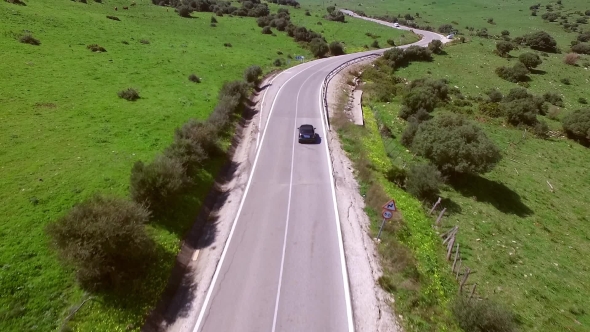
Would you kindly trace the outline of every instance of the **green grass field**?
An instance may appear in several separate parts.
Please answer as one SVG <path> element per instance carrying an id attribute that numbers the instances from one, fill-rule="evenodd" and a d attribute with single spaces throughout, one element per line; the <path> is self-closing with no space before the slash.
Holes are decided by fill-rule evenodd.
<path id="1" fill-rule="evenodd" d="M 590 285 L 585 280 L 590 267 L 590 233 L 587 227 L 590 214 L 590 178 L 587 171 L 590 156 L 587 148 L 564 138 L 539 139 L 518 129 L 505 126 L 501 120 L 489 119 L 478 114 L 476 106 L 472 116 L 503 151 L 503 159 L 493 171 L 480 178 L 465 178 L 463 186 L 445 186 L 442 193 L 448 212 L 443 222 L 443 229 L 459 225 L 459 240 L 465 265 L 476 272 L 469 277 L 469 284 L 477 283 L 477 296 L 493 299 L 512 308 L 522 331 L 590 331 Z M 445 46 L 446 54 L 435 56 L 432 63 L 413 63 L 396 71 L 396 75 L 409 79 L 428 77 L 435 79 L 445 78 L 466 96 L 484 96 L 487 89 L 498 88 L 503 94 L 519 85 L 500 79 L 494 72 L 495 68 L 514 64 L 518 55 L 531 49 L 523 48 L 511 52 L 512 59 L 501 58 L 493 53 L 496 41 L 470 35 L 464 27 L 487 28 L 492 35 L 506 29 L 514 37 L 537 30 L 545 30 L 555 37 L 563 53 L 544 56 L 538 72 L 530 74 L 529 89 L 531 93 L 541 95 L 547 92 L 556 92 L 563 97 L 565 107 L 559 110 L 559 118 L 571 111 L 585 106 L 578 102 L 579 97 L 588 97 L 589 56 L 581 56 L 577 66 L 564 65 L 563 59 L 577 33 L 567 32 L 557 23 L 544 22 L 541 18 L 547 3 L 542 3 L 537 17 L 530 16 L 529 3 L 514 1 L 500 1 L 495 4 L 482 1 L 456 2 L 444 1 L 386 2 L 370 0 L 361 2 L 339 1 L 337 6 L 377 15 L 420 12 L 418 22 L 436 27 L 451 22 L 465 34 L 467 43 Z M 398 142 L 406 123 L 397 117 L 400 106 L 400 96 L 390 103 L 365 102 L 374 108 L 378 123 L 390 127 L 395 139 L 384 139 L 382 148 L 390 161 L 377 160 L 373 164 L 392 162 L 399 166 L 418 161 Z M 551 2 L 556 12 L 569 13 L 590 9 L 584 1 L 563 1 L 563 9 L 557 9 L 557 2 Z M 403 313 L 412 312 L 399 288 L 391 292 L 398 298 L 396 308 Z M 383 251 L 385 269 L 395 281 L 403 283 L 387 265 L 395 254 Z M 542 116 L 552 130 L 560 130 L 561 123 Z M 415 248 L 410 247 L 419 264 L 425 262 Z M 412 203 L 398 203 L 401 210 L 413 208 Z M 568 86 L 559 81 L 567 77 L 572 83 Z M 590 29 L 588 25 L 579 24 L 584 31 Z M 485 22 L 493 17 L 495 25 Z M 406 222 L 420 223 L 406 217 Z M 551 192 L 548 182 L 556 189 Z"/>
<path id="2" fill-rule="evenodd" d="M 45 226 L 67 212 L 74 205 L 99 192 L 121 196 L 127 195 L 129 172 L 135 160 L 149 160 L 171 142 L 174 129 L 191 117 L 202 119 L 207 117 L 215 104 L 218 91 L 224 81 L 240 79 L 246 66 L 257 64 L 268 70 L 273 69 L 272 62 L 279 57 L 293 65 L 287 56 L 303 55 L 310 60 L 312 55 L 283 33 L 276 36 L 262 35 L 253 18 L 217 17 L 217 27 L 210 27 L 211 13 L 193 13 L 193 19 L 181 18 L 171 9 L 155 6 L 148 1 L 140 1 L 128 10 L 121 9 L 129 3 L 124 1 L 87 2 L 27 2 L 25 7 L 1 1 L 0 6 L 0 47 L 3 51 L 0 66 L 0 132 L 1 198 L 0 216 L 0 331 L 54 330 L 58 328 L 69 311 L 87 297 L 74 282 L 73 273 L 62 266 L 52 251 L 44 231 Z M 150 226 L 150 232 L 162 249 L 160 258 L 162 269 L 149 276 L 150 284 L 136 286 L 143 297 L 123 299 L 107 295 L 99 295 L 85 304 L 72 320 L 74 329 L 82 331 L 118 331 L 138 329 L 165 285 L 180 239 L 192 220 L 191 215 L 172 227 Z M 369 30 L 381 36 L 380 43 L 384 46 L 386 37 L 411 43 L 415 37 L 364 22 L 351 20 L 344 24 L 306 17 L 303 10 L 289 7 L 295 22 L 306 25 L 322 21 L 322 28 L 307 26 L 317 31 L 324 30 L 328 42 L 337 39 L 346 43 L 348 52 L 361 49 L 373 40 L 363 34 Z M 203 173 L 204 184 L 195 195 L 197 200 L 191 213 L 195 216 L 220 163 L 213 162 Z M 141 99 L 130 103 L 117 97 L 117 92 L 128 87 L 138 88 Z M 19 43 L 16 38 L 27 31 L 42 42 L 39 46 Z M 93 53 L 85 47 L 90 44 L 98 44 L 106 49 L 106 53 Z M 203 80 L 200 84 L 189 82 L 187 78 L 193 72 Z M 118 16 L 120 21 L 108 20 L 107 15 Z"/>

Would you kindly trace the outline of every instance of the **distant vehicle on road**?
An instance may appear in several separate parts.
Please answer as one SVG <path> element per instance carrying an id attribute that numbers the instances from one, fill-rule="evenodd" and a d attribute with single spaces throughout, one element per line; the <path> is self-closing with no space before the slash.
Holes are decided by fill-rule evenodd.
<path id="1" fill-rule="evenodd" d="M 399 23 L 394 23 L 394 27 L 400 27 Z"/>
<path id="2" fill-rule="evenodd" d="M 315 143 L 317 139 L 317 136 L 315 132 L 315 128 L 312 125 L 308 124 L 303 124 L 298 128 L 299 130 L 299 137 L 298 139 L 299 143 Z"/>

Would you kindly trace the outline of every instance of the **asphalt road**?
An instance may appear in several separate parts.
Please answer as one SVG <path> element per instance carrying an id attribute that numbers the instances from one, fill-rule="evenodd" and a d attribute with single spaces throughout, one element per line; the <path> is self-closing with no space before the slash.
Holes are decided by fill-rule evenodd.
<path id="1" fill-rule="evenodd" d="M 193 331 L 214 332 L 237 331 L 251 332 L 270 331 L 354 331 L 353 316 L 350 295 L 331 166 L 326 138 L 329 134 L 320 98 L 322 84 L 328 73 L 343 63 L 363 55 L 384 52 L 380 50 L 311 61 L 289 69 L 276 77 L 266 89 L 262 105 L 261 130 L 251 174 L 234 223 L 206 296 Z M 313 124 L 320 138 L 319 144 L 298 144 L 297 139 L 297 127 L 305 123 Z M 414 30 L 425 36 L 417 45 L 424 45 L 441 35 Z"/>

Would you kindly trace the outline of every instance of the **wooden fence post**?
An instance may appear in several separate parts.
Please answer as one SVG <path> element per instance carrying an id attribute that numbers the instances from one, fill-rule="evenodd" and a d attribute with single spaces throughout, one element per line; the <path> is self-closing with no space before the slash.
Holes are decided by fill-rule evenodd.
<path id="1" fill-rule="evenodd" d="M 477 284 L 474 284 L 471 291 L 469 298 L 469 300 L 471 300 L 475 292 Z"/>
<path id="2" fill-rule="evenodd" d="M 440 222 L 446 210 L 446 208 L 443 208 L 443 209 L 440 213 L 437 219 L 436 220 L 435 225 L 438 226 L 440 225 Z"/>
<path id="3" fill-rule="evenodd" d="M 457 259 L 459 256 L 459 243 L 457 243 L 456 248 L 454 260 L 452 268 L 452 271 L 455 272 L 456 262 L 457 264 Z"/>
<path id="4" fill-rule="evenodd" d="M 462 281 L 460 285 L 459 293 L 462 293 L 462 290 L 464 285 L 468 278 L 470 273 L 470 269 L 468 268 L 467 268 L 464 276 Z"/>
<path id="5" fill-rule="evenodd" d="M 453 247 L 454 247 L 455 240 L 455 236 L 454 234 L 451 240 L 448 245 L 446 260 L 449 261 L 451 256 Z"/>
<path id="6" fill-rule="evenodd" d="M 440 203 L 441 201 L 441 199 L 440 196 L 429 212 L 429 215 L 433 214 L 432 213 Z"/>

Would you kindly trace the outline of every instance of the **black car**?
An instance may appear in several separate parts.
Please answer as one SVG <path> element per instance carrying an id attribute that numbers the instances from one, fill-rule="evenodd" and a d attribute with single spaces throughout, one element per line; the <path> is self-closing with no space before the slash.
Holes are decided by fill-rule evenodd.
<path id="1" fill-rule="evenodd" d="M 315 129 L 312 125 L 308 124 L 303 124 L 298 128 L 299 130 L 299 143 L 315 143 L 317 138 L 315 131 Z"/>

